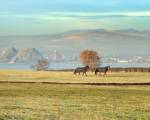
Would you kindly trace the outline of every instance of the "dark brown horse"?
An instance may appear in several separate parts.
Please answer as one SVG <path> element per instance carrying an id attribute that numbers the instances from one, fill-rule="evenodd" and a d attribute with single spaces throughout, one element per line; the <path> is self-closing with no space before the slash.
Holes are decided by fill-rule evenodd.
<path id="1" fill-rule="evenodd" d="M 74 73 L 76 76 L 77 72 L 80 76 L 80 73 L 83 73 L 83 75 L 87 76 L 86 72 L 88 71 L 89 67 L 90 66 L 86 66 L 84 67 L 79 67 L 74 70 Z"/>
<path id="2" fill-rule="evenodd" d="M 110 66 L 105 66 L 107 67 L 99 67 L 95 69 L 95 74 L 96 76 L 98 72 L 101 76 L 101 73 L 103 73 L 103 76 L 107 76 L 107 73 L 110 68 Z"/>

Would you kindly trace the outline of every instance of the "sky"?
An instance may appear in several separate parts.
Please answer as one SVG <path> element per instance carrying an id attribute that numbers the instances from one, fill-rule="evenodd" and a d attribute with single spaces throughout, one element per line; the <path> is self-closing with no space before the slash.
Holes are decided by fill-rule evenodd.
<path id="1" fill-rule="evenodd" d="M 82 29 L 106 29 L 110 30 L 127 29 L 150 30 L 150 0 L 0 0 L 0 36 L 7 35 L 22 35 L 45 34 L 53 34 L 66 31 Z"/>

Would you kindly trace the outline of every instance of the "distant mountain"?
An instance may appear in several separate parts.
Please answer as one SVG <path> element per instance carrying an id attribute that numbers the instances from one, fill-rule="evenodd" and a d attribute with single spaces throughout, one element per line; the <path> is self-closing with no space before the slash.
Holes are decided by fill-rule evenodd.
<path id="1" fill-rule="evenodd" d="M 15 48 L 11 47 L 12 48 L 7 48 L 1 51 L 0 54 L 0 62 L 9 62 L 12 58 L 16 56 L 17 52 L 17 50 Z"/>
<path id="2" fill-rule="evenodd" d="M 83 50 L 88 49 L 92 49 L 96 50 L 100 52 L 104 55 L 126 55 L 145 54 L 149 54 L 150 49 L 149 44 L 150 46 L 150 31 L 141 31 L 132 29 L 120 30 L 112 30 L 96 29 L 94 30 L 75 30 L 67 32 L 57 34 L 53 35 L 43 35 L 23 36 L 1 36 L 0 39 L 1 42 L 0 47 L 13 46 L 14 46 L 19 49 L 31 48 L 33 47 L 44 50 L 49 50 L 53 51 L 56 50 L 67 53 L 70 51 L 77 53 L 78 53 Z"/>
<path id="3" fill-rule="evenodd" d="M 122 30 L 117 30 L 115 31 L 122 32 L 143 32 L 135 29 L 124 29 Z"/>
<path id="4" fill-rule="evenodd" d="M 32 64 L 32 63 L 36 63 L 38 61 L 36 60 L 43 59 L 45 58 L 43 56 L 37 49 L 33 48 L 31 49 L 27 49 L 18 51 L 17 55 L 11 60 L 11 63 L 22 62 Z"/>

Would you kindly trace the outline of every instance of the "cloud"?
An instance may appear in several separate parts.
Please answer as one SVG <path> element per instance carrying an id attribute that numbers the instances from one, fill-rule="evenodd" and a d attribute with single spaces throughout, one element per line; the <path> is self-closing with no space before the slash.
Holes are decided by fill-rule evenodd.
<path id="1" fill-rule="evenodd" d="M 150 11 L 141 11 L 137 12 L 51 12 L 36 14 L 21 14 L 10 12 L 0 12 L 0 17 L 3 18 L 3 17 L 8 18 L 8 17 L 10 18 L 25 19 L 29 19 L 44 20 L 48 20 L 55 19 L 59 20 L 78 19 L 88 20 L 89 19 L 95 19 L 110 18 L 127 17 L 150 17 Z"/>

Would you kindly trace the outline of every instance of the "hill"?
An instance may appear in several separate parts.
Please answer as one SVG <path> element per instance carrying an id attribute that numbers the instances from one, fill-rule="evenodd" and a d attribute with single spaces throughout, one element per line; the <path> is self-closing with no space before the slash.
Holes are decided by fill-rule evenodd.
<path id="1" fill-rule="evenodd" d="M 15 47 L 20 49 L 27 48 L 31 48 L 33 47 L 42 49 L 47 50 L 47 49 L 52 50 L 58 50 L 65 52 L 72 51 L 77 53 L 78 52 L 85 49 L 94 49 L 99 51 L 105 55 L 126 55 L 145 54 L 149 54 L 150 48 L 149 46 L 150 42 L 150 31 L 140 31 L 131 29 L 121 30 L 112 30 L 97 29 L 93 30 L 76 30 L 57 34 L 53 35 L 42 35 L 22 36 L 1 36 L 0 38 L 3 44 L 0 45 L 0 47 L 11 46 L 15 46 Z"/>
<path id="2" fill-rule="evenodd" d="M 12 58 L 16 56 L 17 52 L 17 50 L 13 47 L 9 48 L 7 48 L 3 49 L 0 53 L 0 62 L 9 62 Z"/>
<path id="3" fill-rule="evenodd" d="M 18 53 L 11 61 L 11 63 L 22 62 L 32 64 L 32 63 L 36 63 L 38 61 L 36 60 L 43 59 L 44 59 L 43 55 L 36 49 L 34 48 L 30 48 L 32 49 L 26 49 L 18 51 Z"/>

